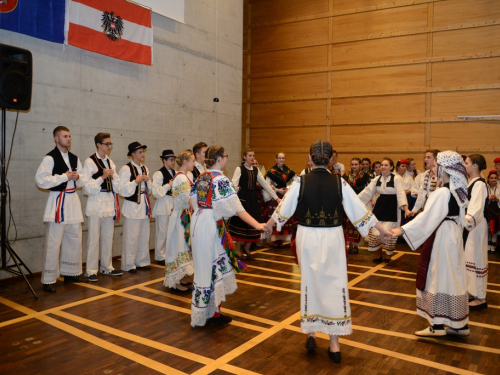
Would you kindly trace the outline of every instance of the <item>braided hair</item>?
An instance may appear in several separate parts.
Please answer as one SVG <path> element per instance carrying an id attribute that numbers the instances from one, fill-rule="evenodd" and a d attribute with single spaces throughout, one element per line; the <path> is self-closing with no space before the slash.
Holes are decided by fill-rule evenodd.
<path id="1" fill-rule="evenodd" d="M 214 145 L 209 147 L 206 151 L 205 156 L 205 165 L 209 168 L 210 168 L 216 163 L 218 158 L 223 156 L 225 151 L 223 147 L 218 145 Z"/>
<path id="2" fill-rule="evenodd" d="M 184 150 L 186 151 L 182 151 L 176 159 L 176 163 L 180 166 L 182 166 L 184 161 L 185 160 L 189 160 L 192 155 L 194 155 L 192 151 L 190 150 Z"/>
<path id="3" fill-rule="evenodd" d="M 310 154 L 312 162 L 317 166 L 326 166 L 329 164 L 330 160 L 333 155 L 333 149 L 331 143 L 327 141 L 323 140 L 317 140 L 311 144 L 310 149 Z"/>

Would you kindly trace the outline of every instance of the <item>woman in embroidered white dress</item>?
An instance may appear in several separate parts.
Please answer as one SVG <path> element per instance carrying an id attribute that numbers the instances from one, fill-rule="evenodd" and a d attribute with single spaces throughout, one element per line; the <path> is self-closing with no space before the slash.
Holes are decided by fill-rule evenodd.
<path id="1" fill-rule="evenodd" d="M 418 336 L 442 336 L 449 334 L 465 336 L 470 333 L 468 326 L 469 316 L 467 285 L 462 236 L 462 223 L 465 213 L 465 208 L 468 202 L 466 189 L 467 177 L 462 157 L 458 153 L 451 151 L 437 153 L 437 163 L 433 166 L 432 171 L 438 178 L 442 179 L 443 187 L 437 189 L 428 199 L 423 212 L 410 222 L 402 227 L 391 231 L 397 236 L 403 235 L 410 248 L 414 251 L 423 244 L 420 256 L 417 274 L 417 314 L 428 320 L 430 327 L 414 333 Z"/>
<path id="2" fill-rule="evenodd" d="M 180 153 L 175 162 L 180 166 L 179 170 L 175 176 L 172 186 L 172 195 L 174 203 L 174 207 L 168 225 L 167 234 L 166 257 L 166 265 L 164 285 L 169 288 L 174 288 L 179 291 L 189 291 L 187 287 L 181 284 L 181 279 L 186 275 L 192 275 L 194 271 L 191 248 L 190 237 L 190 228 L 191 214 L 193 210 L 190 198 L 191 189 L 193 184 L 186 173 L 193 170 L 195 160 L 192 152 L 188 150 Z"/>
<path id="3" fill-rule="evenodd" d="M 204 326 L 208 322 L 208 326 L 216 326 L 230 323 L 232 318 L 221 314 L 221 303 L 226 300 L 226 295 L 234 293 L 237 288 L 236 279 L 233 268 L 239 272 L 235 247 L 226 228 L 225 221 L 235 215 L 258 230 L 263 230 L 265 225 L 258 222 L 244 210 L 233 185 L 222 171 L 227 161 L 228 155 L 226 155 L 223 147 L 214 145 L 207 149 L 205 163 L 208 170 L 199 176 L 191 192 L 193 204 L 196 211 L 192 219 L 191 233 L 192 249 L 194 265 L 194 278 L 191 311 L 191 327 Z"/>
<path id="4" fill-rule="evenodd" d="M 376 218 L 363 204 L 348 183 L 338 175 L 330 173 L 325 169 L 332 159 L 332 145 L 326 141 L 316 141 L 311 145 L 309 158 L 313 164 L 313 170 L 293 183 L 282 201 L 267 224 L 268 231 L 276 222 L 278 231 L 297 210 L 299 221 L 296 237 L 296 245 L 298 262 L 301 270 L 301 331 L 308 334 L 306 348 L 313 351 L 316 347 L 315 332 L 330 334 L 330 345 L 327 353 L 337 364 L 341 360 L 338 336 L 352 334 L 351 312 L 349 300 L 345 242 L 342 226 L 341 209 L 335 209 L 342 205 L 351 222 L 364 237 L 370 228 L 375 226 L 386 239 L 393 236 L 379 223 Z M 309 206 L 318 204 L 325 205 L 318 217 L 326 217 L 313 227 L 315 221 L 307 221 L 308 216 L 315 218 L 314 210 L 311 216 Z M 307 212 L 305 223 L 302 223 L 304 208 Z"/>

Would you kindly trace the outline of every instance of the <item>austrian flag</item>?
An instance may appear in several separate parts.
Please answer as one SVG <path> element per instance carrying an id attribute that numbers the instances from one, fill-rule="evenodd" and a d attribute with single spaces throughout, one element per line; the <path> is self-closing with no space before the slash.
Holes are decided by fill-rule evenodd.
<path id="1" fill-rule="evenodd" d="M 119 59 L 152 66 L 152 56 L 153 34 L 151 16 L 151 9 L 123 0 L 71 0 L 67 8 L 66 25 L 66 44 L 71 45 L 94 52 L 110 56 Z"/>

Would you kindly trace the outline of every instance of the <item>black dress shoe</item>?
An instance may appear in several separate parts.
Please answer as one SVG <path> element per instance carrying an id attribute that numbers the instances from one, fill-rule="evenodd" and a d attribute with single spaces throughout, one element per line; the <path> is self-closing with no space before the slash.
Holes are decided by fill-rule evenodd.
<path id="1" fill-rule="evenodd" d="M 130 273 L 136 273 L 137 272 L 136 268 L 134 268 L 127 271 Z"/>
<path id="2" fill-rule="evenodd" d="M 139 270 L 151 270 L 151 266 L 149 265 L 145 265 L 147 266 L 136 266 L 136 269 Z"/>
<path id="3" fill-rule="evenodd" d="M 191 293 L 192 291 L 192 289 L 190 288 L 186 288 L 188 289 L 183 290 L 176 288 L 170 288 L 170 291 L 177 293 Z"/>
<path id="4" fill-rule="evenodd" d="M 468 301 L 470 302 L 474 300 L 475 298 L 473 296 L 469 296 Z"/>
<path id="5" fill-rule="evenodd" d="M 383 262 L 383 258 L 381 257 L 379 258 L 377 258 L 373 259 L 373 262 L 377 264 L 381 263 Z"/>
<path id="6" fill-rule="evenodd" d="M 477 305 L 469 305 L 469 310 L 471 311 L 475 311 L 479 310 L 486 309 L 488 306 L 487 302 L 482 303 Z"/>
<path id="7" fill-rule="evenodd" d="M 54 284 L 43 284 L 43 289 L 45 292 L 54 293 L 56 292 L 56 288 L 55 288 Z"/>
<path id="8" fill-rule="evenodd" d="M 332 352 L 331 353 L 330 348 L 328 348 L 328 356 L 336 363 L 340 363 L 341 361 L 341 352 Z"/>
<path id="9" fill-rule="evenodd" d="M 225 316 L 221 314 L 218 318 L 212 318 L 208 319 L 208 326 L 218 326 L 228 324 L 232 321 L 232 318 L 228 316 Z"/>
<path id="10" fill-rule="evenodd" d="M 84 276 L 64 276 L 64 282 L 67 283 L 86 283 L 88 282 L 88 278 Z"/>
<path id="11" fill-rule="evenodd" d="M 159 265 L 165 266 L 166 265 L 165 260 L 158 260 L 155 262 Z"/>
<path id="12" fill-rule="evenodd" d="M 182 282 L 181 280 L 180 285 L 187 287 L 189 287 L 193 285 L 192 282 Z"/>
<path id="13" fill-rule="evenodd" d="M 316 337 L 310 336 L 307 339 L 306 344 L 305 346 L 308 351 L 312 351 L 316 349 L 317 347 L 316 341 L 315 338 Z"/>

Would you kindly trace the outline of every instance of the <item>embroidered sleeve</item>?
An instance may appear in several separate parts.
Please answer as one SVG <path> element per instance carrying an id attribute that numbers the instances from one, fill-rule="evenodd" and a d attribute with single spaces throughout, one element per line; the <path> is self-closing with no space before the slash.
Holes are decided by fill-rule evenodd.
<path id="1" fill-rule="evenodd" d="M 272 216 L 273 220 L 277 223 L 277 230 L 280 231 L 282 227 L 293 215 L 297 207 L 301 184 L 300 179 L 293 182 L 289 190 L 277 207 Z"/>
<path id="2" fill-rule="evenodd" d="M 342 179 L 342 201 L 344 208 L 346 214 L 349 219 L 358 230 L 363 237 L 367 235 L 370 228 L 376 225 L 378 221 L 371 211 L 369 211 L 363 203 L 358 197 L 352 188 Z"/>
<path id="3" fill-rule="evenodd" d="M 214 215 L 217 220 L 230 218 L 240 212 L 245 211 L 237 195 L 233 185 L 227 177 L 223 176 L 221 177 L 216 177 L 212 182 L 213 191 L 212 192 L 212 206 L 214 211 Z"/>

